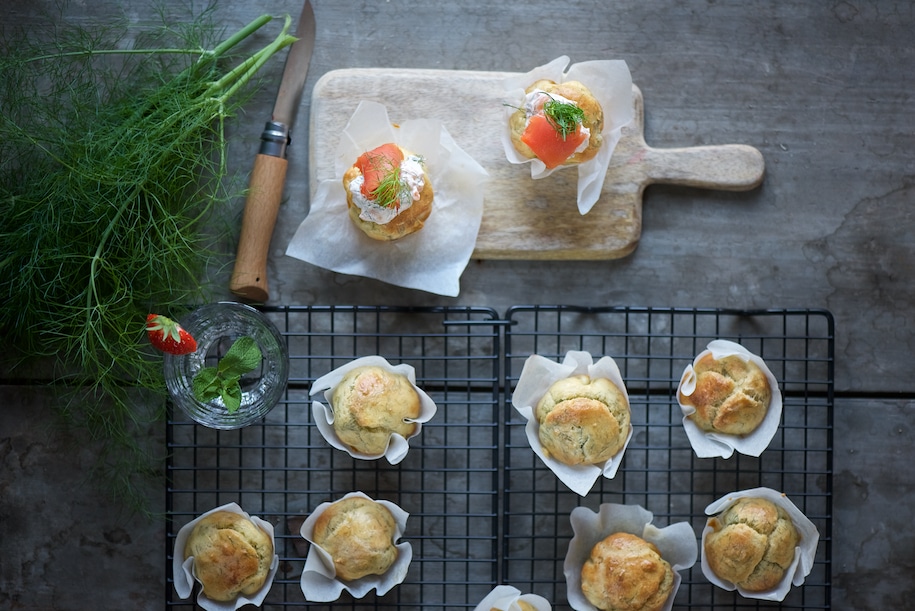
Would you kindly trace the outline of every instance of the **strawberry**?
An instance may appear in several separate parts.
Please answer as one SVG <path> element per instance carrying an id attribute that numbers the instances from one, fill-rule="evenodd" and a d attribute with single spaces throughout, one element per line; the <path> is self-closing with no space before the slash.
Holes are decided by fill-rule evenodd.
<path id="1" fill-rule="evenodd" d="M 146 324 L 146 328 L 151 344 L 159 350 L 174 355 L 182 355 L 194 352 L 197 348 L 196 340 L 176 322 L 165 316 L 154 314 L 148 314 Z"/>

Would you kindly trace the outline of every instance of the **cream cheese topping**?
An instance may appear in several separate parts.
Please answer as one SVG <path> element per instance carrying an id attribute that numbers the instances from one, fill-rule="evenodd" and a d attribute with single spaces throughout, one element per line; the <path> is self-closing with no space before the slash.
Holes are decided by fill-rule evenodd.
<path id="1" fill-rule="evenodd" d="M 399 196 L 399 206 L 382 206 L 364 196 L 361 191 L 361 187 L 364 181 L 364 177 L 360 174 L 350 182 L 349 187 L 354 204 L 359 207 L 360 211 L 359 217 L 363 220 L 380 224 L 385 224 L 391 221 L 401 212 L 411 207 L 413 202 L 420 199 L 425 183 L 422 157 L 415 155 L 407 155 L 400 165 L 400 176 L 401 190 Z"/>

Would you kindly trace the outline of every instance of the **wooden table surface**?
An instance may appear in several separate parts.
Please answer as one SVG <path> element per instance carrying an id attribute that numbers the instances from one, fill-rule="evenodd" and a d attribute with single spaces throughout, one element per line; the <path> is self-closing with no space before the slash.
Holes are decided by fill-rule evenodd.
<path id="1" fill-rule="evenodd" d="M 269 251 L 270 304 L 487 305 L 501 311 L 514 304 L 626 305 L 743 308 L 826 308 L 836 320 L 836 394 L 834 608 L 904 608 L 914 593 L 915 552 L 908 518 L 915 509 L 915 480 L 907 463 L 915 397 L 912 357 L 915 352 L 915 90 L 915 9 L 908 3 L 885 0 L 832 2 L 793 0 L 774 2 L 624 0 L 504 1 L 314 0 L 318 36 L 290 149 L 286 193 Z M 657 149 L 743 143 L 761 151 L 766 175 L 760 187 L 742 193 L 663 185 L 648 186 L 643 197 L 640 240 L 632 254 L 609 261 L 471 260 L 462 276 L 458 297 L 444 297 L 323 270 L 286 256 L 285 249 L 309 207 L 309 115 L 314 84 L 332 70 L 359 68 L 524 72 L 564 54 L 576 60 L 625 59 L 644 100 L 645 142 Z M 283 61 L 276 60 L 263 68 L 265 83 L 231 125 L 231 170 L 249 173 L 263 124 L 268 119 Z M 142 24 L 156 21 L 156 10 L 145 0 L 73 2 L 65 9 L 70 18 L 91 23 L 122 17 Z M 298 0 L 277 0 L 267 3 L 217 3 L 217 13 L 229 29 L 241 26 L 263 12 L 298 15 Z M 52 0 L 2 1 L 8 24 L 40 22 L 40 12 L 54 9 Z M 0 604 L 16 599 L 9 593 L 33 587 L 5 561 L 0 576 Z M 13 404 L 31 410 L 33 389 L 15 388 Z M 240 220 L 243 201 L 225 213 Z M 184 6 L 181 0 L 165 0 L 163 6 Z"/>

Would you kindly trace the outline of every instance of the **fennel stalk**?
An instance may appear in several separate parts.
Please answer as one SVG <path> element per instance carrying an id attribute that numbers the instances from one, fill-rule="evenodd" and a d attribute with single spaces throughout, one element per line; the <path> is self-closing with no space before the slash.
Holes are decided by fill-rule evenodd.
<path id="1" fill-rule="evenodd" d="M 167 23 L 153 35 L 156 46 L 144 47 L 142 37 L 127 48 L 109 29 L 88 30 L 84 26 L 60 25 L 50 49 L 22 37 L 0 43 L 0 332 L 16 358 L 12 366 L 41 361 L 56 389 L 62 390 L 57 406 L 68 424 L 78 426 L 100 450 L 98 474 L 130 508 L 143 510 L 147 504 L 141 491 L 146 474 L 162 472 L 161 457 L 142 440 L 144 426 L 163 420 L 165 391 L 161 358 L 145 341 L 145 317 L 150 311 L 180 315 L 179 308 L 208 300 L 204 279 L 219 240 L 207 230 L 207 222 L 236 196 L 227 165 L 226 121 L 240 108 L 258 70 L 277 52 L 293 42 L 289 17 L 274 40 L 242 59 L 237 47 L 272 19 L 265 14 L 216 45 L 211 6 L 189 23 Z"/>

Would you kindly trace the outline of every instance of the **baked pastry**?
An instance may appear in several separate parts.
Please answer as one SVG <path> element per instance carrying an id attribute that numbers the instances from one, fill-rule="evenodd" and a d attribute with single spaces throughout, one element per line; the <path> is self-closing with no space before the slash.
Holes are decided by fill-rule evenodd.
<path id="1" fill-rule="evenodd" d="M 582 592 L 591 604 L 603 611 L 654 611 L 662 609 L 674 588 L 674 573 L 669 563 L 663 559 L 655 545 L 635 535 L 619 532 L 610 535 L 595 545 L 581 570 L 581 582 Z"/>
<path id="2" fill-rule="evenodd" d="M 333 391 L 331 402 L 334 415 L 333 427 L 340 440 L 355 452 L 372 455 L 379 455 L 385 452 L 392 434 L 398 434 L 407 438 L 416 431 L 417 425 L 412 419 L 419 417 L 421 408 L 419 395 L 406 376 L 388 370 L 378 366 L 361 366 L 353 369 L 347 373 Z"/>
<path id="3" fill-rule="evenodd" d="M 535 82 L 526 89 L 524 103 L 510 116 L 509 125 L 512 143 L 517 151 L 526 158 L 538 158 L 550 169 L 563 165 L 575 165 L 592 159 L 602 146 L 603 110 L 599 102 L 585 85 L 574 80 L 561 83 L 542 79 Z"/>
<path id="4" fill-rule="evenodd" d="M 529 603 L 525 601 L 520 600 L 516 600 L 513 604 L 521 611 L 536 611 L 535 607 Z M 493 606 L 490 611 L 502 611 L 494 607 Z M 514 611 L 510 606 L 511 611 Z"/>
<path id="5" fill-rule="evenodd" d="M 392 566 L 399 554 L 394 542 L 396 532 L 396 522 L 392 514 L 384 505 L 361 496 L 350 496 L 333 503 L 325 509 L 315 521 L 312 541 L 332 556 L 337 578 L 346 581 L 354 580 L 365 576 L 382 574 Z"/>
<path id="6" fill-rule="evenodd" d="M 717 432 L 732 435 L 746 435 L 755 430 L 765 418 L 772 396 L 772 390 L 765 374 L 756 364 L 737 355 L 728 355 L 716 360 L 711 353 L 707 353 L 693 366 L 696 382 L 694 391 L 688 396 L 678 391 L 681 404 L 693 406 L 696 411 L 688 416 L 701 429 L 708 432 Z"/>
<path id="7" fill-rule="evenodd" d="M 622 391 L 611 381 L 605 378 L 592 379 L 587 375 L 576 375 L 556 381 L 538 403 L 535 414 L 539 424 L 539 437 L 545 453 L 562 463 L 570 465 L 602 463 L 611 458 L 623 448 L 630 430 L 630 412 L 628 403 Z"/>
<path id="8" fill-rule="evenodd" d="M 229 511 L 218 511 L 202 517 L 195 525 L 187 539 L 184 551 L 184 558 L 194 556 L 194 575 L 201 583 L 204 596 L 215 601 L 231 601 L 241 594 L 252 595 L 262 587 L 269 575 L 274 555 L 274 548 L 271 536 L 243 515 Z"/>
<path id="9" fill-rule="evenodd" d="M 343 175 L 343 185 L 345 189 L 349 216 L 355 225 L 371 238 L 384 241 L 396 240 L 421 229 L 432 210 L 434 191 L 422 158 L 392 143 L 387 143 L 363 153 Z"/>
<path id="10" fill-rule="evenodd" d="M 706 537 L 704 545 L 705 558 L 709 568 L 720 578 L 746 590 L 755 592 L 773 589 L 780 583 L 794 559 L 795 549 L 801 539 L 787 511 L 767 499 L 746 497 L 739 499 L 720 514 L 709 519 L 708 525 L 713 529 Z"/>

